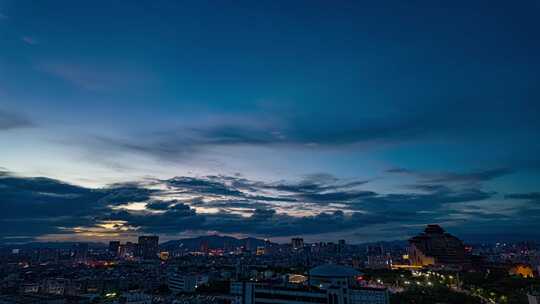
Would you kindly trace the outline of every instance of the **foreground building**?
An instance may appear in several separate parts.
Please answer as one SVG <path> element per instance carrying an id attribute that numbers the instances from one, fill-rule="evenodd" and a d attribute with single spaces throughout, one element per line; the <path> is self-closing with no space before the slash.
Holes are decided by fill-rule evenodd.
<path id="1" fill-rule="evenodd" d="M 204 275 L 196 274 L 186 274 L 172 273 L 168 275 L 167 281 L 169 289 L 174 293 L 195 292 L 196 288 L 201 285 L 208 283 L 208 276 Z"/>
<path id="2" fill-rule="evenodd" d="M 425 229 L 423 233 L 410 239 L 409 242 L 409 256 L 410 264 L 414 266 L 434 266 L 456 268 L 462 268 L 469 264 L 469 262 L 465 252 L 465 248 L 461 240 L 454 236 L 446 232 L 438 225 L 428 225 Z"/>
<path id="3" fill-rule="evenodd" d="M 231 283 L 231 294 L 236 296 L 236 304 L 308 304 L 318 303 L 323 304 L 389 304 L 389 295 L 386 288 L 365 287 L 358 285 L 357 280 L 362 274 L 353 268 L 337 265 L 321 265 L 310 270 L 309 275 L 308 284 L 279 284 L 248 282 L 235 282 Z"/>

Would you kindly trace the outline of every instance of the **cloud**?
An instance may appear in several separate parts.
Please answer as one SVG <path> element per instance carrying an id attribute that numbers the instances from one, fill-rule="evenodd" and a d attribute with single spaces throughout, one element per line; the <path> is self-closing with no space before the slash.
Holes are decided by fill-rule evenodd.
<path id="1" fill-rule="evenodd" d="M 415 221 L 419 219 L 413 217 L 414 213 L 375 214 L 371 214 L 353 213 L 347 214 L 339 210 L 332 212 L 322 212 L 312 216 L 306 216 L 296 217 L 285 214 L 278 214 L 271 210 L 257 209 L 250 218 L 241 218 L 236 215 L 223 216 L 215 215 L 208 215 L 205 224 L 206 227 L 211 227 L 217 230 L 226 233 L 242 233 L 253 234 L 263 236 L 274 236 L 312 235 L 316 234 L 340 232 L 366 227 L 382 223 L 391 223 L 399 219 L 403 222 Z"/>
<path id="2" fill-rule="evenodd" d="M 216 125 L 200 126 L 185 126 L 174 130 L 158 131 L 143 137 L 149 140 L 141 140 L 141 136 L 130 138 L 116 138 L 100 136 L 96 137 L 96 144 L 108 146 L 117 151 L 149 155 L 159 159 L 177 161 L 215 147 L 254 146 L 262 146 L 278 148 L 285 148 L 289 147 L 309 149 L 313 147 L 326 148 L 338 145 L 350 145 L 365 141 L 363 138 L 337 140 L 342 134 L 335 134 L 336 138 L 325 134 L 321 139 L 315 135 L 307 137 L 291 134 L 294 130 L 283 129 L 277 124 L 269 126 L 255 123 L 237 122 L 237 124 L 224 123 Z"/>
<path id="3" fill-rule="evenodd" d="M 269 202 L 273 201 L 280 202 L 302 202 L 327 204 L 333 202 L 347 202 L 362 198 L 376 195 L 376 193 L 371 191 L 364 191 L 356 190 L 357 187 L 364 185 L 369 182 L 363 180 L 343 181 L 329 174 L 315 174 L 308 175 L 298 182 L 286 182 L 268 183 L 257 181 L 252 181 L 242 178 L 226 176 L 207 176 L 208 180 L 189 178 L 191 179 L 181 178 L 183 186 L 190 185 L 192 190 L 198 191 L 200 193 L 235 196 L 242 199 L 257 200 Z M 249 195 L 242 191 L 260 192 L 274 191 L 273 195 Z M 177 178 L 168 181 L 169 185 L 173 182 L 178 187 Z"/>
<path id="4" fill-rule="evenodd" d="M 316 203 L 335 202 L 347 202 L 364 199 L 365 198 L 377 196 L 377 193 L 370 191 L 338 191 L 334 192 L 314 193 L 306 193 L 295 196 L 300 200 Z"/>
<path id="5" fill-rule="evenodd" d="M 158 214 L 154 214 L 143 212 L 135 212 L 121 211 L 112 213 L 101 218 L 104 221 L 123 221 L 127 223 L 131 226 L 136 227 L 142 231 L 150 233 L 177 233 L 189 230 L 201 228 L 201 224 L 205 221 L 205 217 L 197 215 L 195 210 L 184 204 L 179 203 L 173 206 L 162 213 Z"/>
<path id="6" fill-rule="evenodd" d="M 130 68 L 117 67 L 121 64 L 103 67 L 98 64 L 85 64 L 66 62 L 45 62 L 37 65 L 35 68 L 40 71 L 62 80 L 86 91 L 100 92 L 121 89 L 131 88 L 133 87 L 142 88 L 150 83 L 150 75 L 146 72 L 134 70 Z"/>
<path id="7" fill-rule="evenodd" d="M 105 188 L 101 190 L 106 194 L 100 199 L 110 204 L 116 205 L 128 202 L 143 202 L 148 200 L 154 191 L 149 189 L 143 188 L 136 186 L 128 186 L 116 185 L 110 188 Z"/>
<path id="8" fill-rule="evenodd" d="M 397 168 L 393 168 L 386 170 L 386 172 L 391 173 L 409 174 L 413 173 L 413 171 L 408 169 L 396 167 Z"/>
<path id="9" fill-rule="evenodd" d="M 516 171 L 510 168 L 498 168 L 461 173 L 449 172 L 445 172 L 437 173 L 416 171 L 403 168 L 393 168 L 385 171 L 389 173 L 410 175 L 418 178 L 422 180 L 426 183 L 430 183 L 434 184 L 439 183 L 477 183 L 489 181 L 494 179 L 512 174 Z"/>
<path id="10" fill-rule="evenodd" d="M 536 201 L 540 201 L 540 192 L 530 192 L 528 193 L 514 193 L 505 195 L 505 198 L 511 199 L 526 200 Z"/>
<path id="11" fill-rule="evenodd" d="M 39 42 L 35 37 L 27 36 L 23 36 L 20 40 L 29 45 L 35 45 L 39 44 Z"/>
<path id="12" fill-rule="evenodd" d="M 1 110 L 0 111 L 0 131 L 13 129 L 30 127 L 34 125 L 30 120 L 23 116 L 19 114 L 9 112 Z"/>
<path id="13" fill-rule="evenodd" d="M 5 171 L 0 174 L 0 208 L 4 210 L 0 225 L 0 237 L 40 237 L 48 235 L 59 235 L 117 237 L 125 234 L 150 233 L 173 235 L 189 231 L 212 231 L 227 234 L 247 234 L 255 236 L 282 237 L 297 235 L 314 235 L 324 233 L 340 233 L 365 227 L 375 227 L 381 225 L 421 225 L 428 222 L 520 220 L 536 216 L 535 210 L 528 215 L 520 215 L 520 219 L 513 218 L 511 213 L 503 214 L 485 209 L 472 209 L 465 206 L 466 203 L 487 201 L 495 196 L 496 192 L 486 192 L 475 186 L 455 188 L 441 185 L 421 184 L 408 187 L 421 192 L 407 192 L 383 194 L 375 191 L 357 189 L 369 185 L 358 181 L 345 180 L 326 174 L 309 175 L 296 182 L 262 182 L 241 177 L 220 175 L 199 177 L 182 176 L 161 180 L 154 180 L 150 183 L 121 183 L 95 189 L 82 187 L 47 178 L 20 177 Z M 537 193 L 507 195 L 513 198 L 534 199 Z M 516 205 L 520 210 L 529 206 Z M 130 204 L 137 205 L 137 208 L 129 208 Z"/>
<path id="14" fill-rule="evenodd" d="M 234 209 L 239 210 L 241 209 L 246 211 L 250 211 L 258 209 L 270 208 L 274 207 L 274 205 L 262 202 L 259 200 L 242 199 L 238 198 L 239 199 L 234 199 L 214 200 L 206 202 L 199 202 L 195 204 L 190 202 L 190 205 L 202 206 L 207 207 L 214 208 L 218 208 L 221 210 L 225 211 Z M 275 200 L 278 201 L 278 199 Z"/>
<path id="15" fill-rule="evenodd" d="M 147 189 L 120 186 L 97 189 L 90 189 L 73 185 L 52 179 L 39 177 L 35 178 L 19 177 L 5 171 L 0 177 L 0 207 L 3 211 L 2 218 L 0 222 L 0 236 L 38 236 L 43 234 L 60 232 L 62 227 L 66 227 L 95 224 L 94 217 L 109 211 L 111 206 L 136 201 L 148 200 L 153 190 Z"/>
<path id="16" fill-rule="evenodd" d="M 389 211 L 401 208 L 405 208 L 411 211 L 417 211 L 438 210 L 446 204 L 453 204 L 486 200 L 494 196 L 497 193 L 491 192 L 486 192 L 479 189 L 472 188 L 463 190 L 445 191 L 441 192 L 437 191 L 425 194 L 407 193 L 399 193 L 375 196 L 364 198 L 355 208 L 366 208 L 366 210 L 376 211 Z M 446 210 L 439 210 L 443 213 Z"/>
<path id="17" fill-rule="evenodd" d="M 463 111 L 452 113 L 440 113 L 436 109 L 421 113 L 403 115 L 378 119 L 357 119 L 340 112 L 328 117 L 323 113 L 312 116 L 299 112 L 291 113 L 261 113 L 256 110 L 241 117 L 248 116 L 252 119 L 232 118 L 226 115 L 216 115 L 209 119 L 205 119 L 204 115 L 193 122 L 185 122 L 180 125 L 165 127 L 156 131 L 119 138 L 103 136 L 98 144 L 108 146 L 120 152 L 143 154 L 162 160 L 180 161 L 191 155 L 199 155 L 203 152 L 210 151 L 217 147 L 239 147 L 252 146 L 276 149 L 314 149 L 318 151 L 326 149 L 366 149 L 370 147 L 385 147 L 407 143 L 431 143 L 440 138 L 450 141 L 454 138 L 461 141 L 466 138 L 472 142 L 471 147 L 484 147 L 491 144 L 485 132 L 480 132 L 487 127 L 472 117 L 468 120 L 470 125 L 456 123 L 456 116 L 460 116 L 462 112 L 470 112 L 466 105 L 461 105 Z M 441 181 L 490 178 L 489 175 L 474 175 L 478 173 L 489 174 L 489 172 L 473 172 L 460 176 L 440 176 Z M 515 153 L 503 166 L 512 168 L 522 153 Z M 394 168 L 389 170 L 390 173 L 413 173 L 405 168 Z M 501 172 L 490 172 L 502 176 L 510 173 L 507 168 L 501 168 Z M 503 128 L 500 133 L 508 132 L 511 128 Z M 532 124 L 530 128 L 536 130 L 540 127 Z M 488 129 L 489 134 L 496 132 L 492 129 Z M 491 122 L 501 128 L 496 122 Z M 527 153 L 526 158 L 532 158 Z"/>
<path id="18" fill-rule="evenodd" d="M 102 77 L 102 74 L 91 68 L 84 67 L 75 65 L 63 64 L 44 64 L 39 67 L 39 69 L 73 84 L 87 90 L 94 91 L 98 91 L 107 88 L 107 81 L 104 79 L 107 77 Z"/>
<path id="19" fill-rule="evenodd" d="M 199 194 L 214 195 L 237 196 L 242 195 L 242 192 L 228 186 L 221 182 L 208 179 L 204 179 L 188 177 L 176 177 L 166 181 L 167 185 L 177 188 L 182 189 L 188 189 L 192 192 L 195 192 Z"/>
<path id="20" fill-rule="evenodd" d="M 437 192 L 441 193 L 443 192 L 447 193 L 451 191 L 450 187 L 446 186 L 447 185 L 435 184 L 416 184 L 414 185 L 410 185 L 407 187 L 414 189 L 420 190 L 426 192 Z"/>
<path id="21" fill-rule="evenodd" d="M 211 151 L 216 147 L 236 147 L 253 146 L 277 149 L 365 149 L 371 147 L 386 147 L 405 143 L 426 144 L 438 143 L 441 138 L 447 143 L 468 141 L 467 145 L 459 146 L 460 151 L 467 150 L 469 146 L 485 148 L 493 144 L 492 134 L 508 135 L 509 131 L 518 132 L 526 125 L 525 132 L 519 134 L 533 134 L 540 129 L 540 124 L 531 117 L 538 110 L 536 105 L 523 104 L 515 107 L 534 107 L 525 113 L 528 118 L 513 117 L 517 121 L 528 121 L 529 123 L 509 125 L 504 115 L 516 116 L 516 113 L 508 113 L 505 108 L 495 104 L 487 114 L 484 108 L 469 102 L 452 100 L 447 102 L 447 110 L 438 103 L 429 104 L 410 111 L 399 111 L 395 113 L 370 113 L 360 105 L 356 105 L 358 111 L 351 109 L 350 105 L 341 105 L 337 101 L 330 109 L 323 105 L 318 105 L 316 114 L 301 108 L 296 111 L 271 110 L 267 112 L 257 108 L 233 118 L 228 115 L 212 115 L 210 120 L 204 115 L 189 122 L 180 123 L 175 122 L 154 132 L 148 132 L 144 134 L 133 134 L 126 138 L 103 138 L 103 144 L 109 145 L 120 151 L 145 154 L 156 158 L 176 161 L 184 159 L 186 155 L 197 154 L 202 151 Z M 521 157 L 538 159 L 530 152 L 514 153 L 503 166 L 513 168 L 515 162 Z M 389 170 L 395 173 L 399 168 Z M 525 143 L 520 141 L 517 145 Z"/>
<path id="22" fill-rule="evenodd" d="M 438 177 L 435 177 L 430 180 L 432 182 L 480 182 L 488 181 L 504 176 L 514 173 L 512 169 L 508 168 L 499 168 L 495 169 L 466 173 L 450 173 L 442 174 Z"/>
<path id="23" fill-rule="evenodd" d="M 153 201 L 149 202 L 146 204 L 146 208 L 152 210 L 162 210 L 160 211 L 168 210 L 173 204 L 177 202 L 178 201 L 172 200 L 174 201 Z"/>
<path id="24" fill-rule="evenodd" d="M 253 181 L 236 177 L 230 177 L 216 176 L 211 178 L 225 180 L 231 183 L 232 186 L 242 189 L 252 190 L 262 190 L 260 189 L 273 190 L 295 194 L 321 194 L 327 192 L 338 190 L 355 188 L 367 184 L 369 180 L 354 180 L 344 181 L 339 179 L 332 175 L 324 173 L 319 173 L 315 174 L 307 175 L 297 182 L 288 182 L 284 181 L 268 183 Z"/>

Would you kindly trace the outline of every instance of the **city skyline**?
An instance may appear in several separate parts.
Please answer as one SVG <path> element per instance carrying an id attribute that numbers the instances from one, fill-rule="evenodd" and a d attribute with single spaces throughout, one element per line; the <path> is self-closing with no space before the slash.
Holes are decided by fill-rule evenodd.
<path id="1" fill-rule="evenodd" d="M 286 1 L 218 3 L 214 2 L 61 1 L 47 2 L 0 0 L 0 238 L 0 242 L 133 240 L 139 235 L 159 235 L 160 241 L 212 234 L 285 240 L 302 236 L 307 242 L 345 239 L 352 243 L 407 239 L 429 224 L 439 224 L 464 240 L 540 240 L 540 49 L 539 2 L 527 0 L 517 4 L 504 1 L 435 3 L 361 2 Z"/>

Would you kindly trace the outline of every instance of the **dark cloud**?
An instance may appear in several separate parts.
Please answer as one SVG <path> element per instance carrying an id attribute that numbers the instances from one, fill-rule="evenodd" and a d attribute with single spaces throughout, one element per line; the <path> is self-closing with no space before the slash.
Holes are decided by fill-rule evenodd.
<path id="1" fill-rule="evenodd" d="M 178 201 L 151 201 L 146 204 L 146 208 L 148 209 L 155 210 L 168 210 L 173 204 L 177 202 Z"/>
<path id="2" fill-rule="evenodd" d="M 321 194 L 325 192 L 355 188 L 368 183 L 369 181 L 365 180 L 343 181 L 329 174 L 315 174 L 306 176 L 298 182 L 283 182 L 271 183 L 255 182 L 242 179 L 235 179 L 233 184 L 240 188 L 243 188 L 251 190 L 259 190 L 263 189 L 270 190 L 275 190 L 300 195 Z"/>
<path id="3" fill-rule="evenodd" d="M 411 185 L 407 187 L 410 188 L 419 190 L 427 192 L 449 192 L 452 190 L 448 186 L 440 184 L 417 184 L 415 185 Z"/>
<path id="4" fill-rule="evenodd" d="M 481 182 L 488 181 L 504 176 L 514 173 L 512 169 L 506 168 L 499 168 L 495 169 L 466 173 L 449 173 L 441 174 L 441 176 L 432 178 L 431 181 L 434 182 Z"/>
<path id="5" fill-rule="evenodd" d="M 270 209 L 256 208 L 254 212 L 251 217 L 251 219 L 256 220 L 262 220 L 262 221 L 270 219 L 275 216 L 276 212 L 275 210 Z"/>
<path id="6" fill-rule="evenodd" d="M 224 209 L 228 209 L 232 208 L 241 209 L 251 210 L 255 209 L 270 208 L 273 206 L 272 205 L 265 203 L 257 201 L 246 199 L 245 200 L 239 199 L 232 199 L 228 200 L 214 200 L 209 202 L 197 204 L 201 206 L 219 208 Z"/>
<path id="7" fill-rule="evenodd" d="M 379 195 L 365 198 L 356 203 L 353 207 L 361 210 L 365 210 L 375 212 L 391 212 L 394 210 L 405 209 L 412 212 L 423 211 L 440 211 L 442 215 L 447 211 L 442 207 L 446 204 L 451 204 L 462 203 L 486 200 L 494 196 L 497 193 L 489 192 L 485 192 L 479 189 L 467 189 L 446 192 L 435 192 L 423 194 L 411 193 L 406 193 Z"/>
<path id="8" fill-rule="evenodd" d="M 299 200 L 298 199 L 291 197 L 277 196 L 273 196 L 253 195 L 245 195 L 245 198 L 251 200 L 259 201 L 278 202 L 296 202 Z"/>
<path id="9" fill-rule="evenodd" d="M 365 198 L 377 196 L 377 193 L 370 191 L 341 191 L 337 192 L 312 193 L 306 193 L 300 194 L 296 196 L 299 200 L 316 203 L 337 202 L 348 202 L 358 200 Z"/>
<path id="10" fill-rule="evenodd" d="M 356 188 L 366 183 L 354 181 L 346 181 L 327 175 L 308 176 L 296 183 L 288 182 L 269 183 L 233 176 L 177 177 L 155 182 L 169 187 L 163 190 L 151 190 L 141 183 L 123 183 L 97 189 L 90 189 L 47 178 L 29 178 L 15 176 L 5 171 L 0 176 L 0 208 L 4 210 L 0 225 L 1 230 L 0 237 L 34 237 L 47 234 L 71 233 L 86 229 L 98 229 L 102 223 L 113 223 L 119 232 L 177 234 L 186 231 L 216 231 L 222 233 L 242 233 L 261 236 L 284 236 L 339 232 L 375 225 L 421 224 L 435 220 L 463 221 L 473 219 L 485 221 L 512 220 L 512 216 L 484 210 L 471 211 L 471 209 L 447 208 L 465 203 L 485 201 L 493 197 L 497 193 L 484 191 L 475 184 L 457 188 L 440 184 L 418 184 L 407 187 L 421 191 L 410 193 L 394 193 L 384 194 Z M 131 202 L 146 202 L 146 210 L 121 209 L 123 205 Z M 510 198 L 521 199 L 537 199 L 538 193 L 506 195 Z M 289 208 L 310 215 L 294 216 L 283 212 Z M 527 207 L 531 212 L 523 217 L 530 218 L 536 214 L 536 209 Z M 166 200 L 179 195 L 187 198 Z M 204 208 L 214 208 L 212 212 L 204 212 Z M 340 207 L 333 207 L 332 203 L 339 203 Z"/>
<path id="11" fill-rule="evenodd" d="M 238 196 L 243 194 L 239 191 L 228 186 L 221 182 L 208 179 L 197 178 L 187 177 L 176 177 L 165 181 L 168 185 L 175 188 L 182 189 L 187 189 L 191 192 L 195 192 L 200 194 L 213 195 L 223 195 Z"/>
<path id="12" fill-rule="evenodd" d="M 513 174 L 514 170 L 510 168 L 499 168 L 475 171 L 463 173 L 448 172 L 434 173 L 418 171 L 401 168 L 394 168 L 385 171 L 389 173 L 393 173 L 411 175 L 423 180 L 424 182 L 433 184 L 450 183 L 477 183 L 484 182 L 508 175 Z"/>
<path id="13" fill-rule="evenodd" d="M 540 192 L 532 192 L 528 193 L 517 193 L 509 194 L 505 195 L 505 198 L 511 199 L 528 200 L 536 201 L 540 201 Z"/>
<path id="14" fill-rule="evenodd" d="M 102 200 L 110 204 L 120 204 L 130 202 L 140 202 L 147 201 L 150 197 L 150 196 L 154 191 L 149 189 L 137 187 L 130 186 L 128 187 L 114 187 L 101 190 L 105 192 L 110 192 L 101 199 Z"/>
<path id="15" fill-rule="evenodd" d="M 205 221 L 205 217 L 197 215 L 195 211 L 188 206 L 180 203 L 173 206 L 163 213 L 156 214 L 144 212 L 125 211 L 114 212 L 99 219 L 101 220 L 112 221 L 123 221 L 129 223 L 129 226 L 138 227 L 140 231 L 151 233 L 177 233 L 189 230 L 195 230 L 201 227 L 202 223 Z"/>
<path id="16" fill-rule="evenodd" d="M 119 186 L 97 189 L 90 189 L 65 183 L 57 180 L 39 177 L 35 178 L 19 177 L 5 172 L 0 177 L 0 207 L 3 211 L 0 223 L 0 236 L 15 236 L 19 235 L 30 236 L 61 232 L 61 227 L 70 227 L 82 225 L 95 225 L 94 217 L 108 211 L 110 205 L 116 205 L 136 201 L 148 200 L 153 190 L 141 188 Z"/>
<path id="17" fill-rule="evenodd" d="M 198 145 L 264 145 L 271 144 L 284 143 L 287 141 L 277 133 L 267 129 L 255 127 L 247 128 L 243 125 L 220 125 L 220 126 L 208 128 L 194 128 L 190 130 L 194 133 Z M 175 136 L 175 133 L 170 135 Z"/>
<path id="18" fill-rule="evenodd" d="M 393 168 L 386 170 L 386 172 L 391 173 L 399 173 L 406 174 L 413 173 L 413 171 L 408 169 L 396 167 L 397 168 Z"/>
<path id="19" fill-rule="evenodd" d="M 404 110 L 389 113 L 383 106 L 379 115 L 357 114 L 371 112 L 371 108 L 366 109 L 363 103 L 347 104 L 340 107 L 333 102 L 331 109 L 326 108 L 327 102 L 319 104 L 319 110 L 315 112 L 305 111 L 305 107 L 287 115 L 280 113 L 252 113 L 252 119 L 223 117 L 218 117 L 205 124 L 187 125 L 146 134 L 135 134 L 130 138 L 102 138 L 102 143 L 120 150 L 149 154 L 159 158 L 179 160 L 192 153 L 218 146 L 263 146 L 305 148 L 340 148 L 344 146 L 364 147 L 368 145 L 384 145 L 415 141 L 430 142 L 443 138 L 450 143 L 454 139 L 460 143 L 467 139 L 474 143 L 470 146 L 492 146 L 495 134 L 506 139 L 519 139 L 511 134 L 521 133 L 520 146 L 532 140 L 529 134 L 535 134 L 540 128 L 536 115 L 540 109 L 531 96 L 522 96 L 519 101 L 508 95 L 514 101 L 510 107 L 508 102 L 489 103 L 490 111 L 485 111 L 486 103 L 482 102 L 478 103 L 472 102 L 470 96 L 460 96 L 442 101 L 438 97 L 416 102 L 411 110 L 409 101 L 398 105 L 393 104 L 389 107 Z M 454 176 L 449 178 L 481 178 L 489 176 Z M 531 157 L 530 152 L 522 151 L 520 157 Z M 393 168 L 390 172 L 398 173 L 403 168 Z M 282 118 L 269 120 L 268 116 Z M 457 149 L 467 149 L 463 145 Z"/>
<path id="20" fill-rule="evenodd" d="M 221 216 L 219 215 L 211 215 L 207 216 L 206 226 L 227 233 L 236 233 L 240 232 L 265 236 L 284 236 L 329 233 L 338 232 L 365 227 L 376 224 L 391 223 L 398 220 L 402 223 L 421 219 L 421 215 L 409 212 L 399 212 L 388 214 L 369 214 L 355 213 L 347 214 L 340 210 L 333 212 L 323 212 L 312 216 L 294 217 L 284 214 L 277 214 L 272 210 L 265 210 L 257 209 L 250 218 L 242 218 L 236 215 Z"/>
<path id="21" fill-rule="evenodd" d="M 30 120 L 23 116 L 18 114 L 9 112 L 2 110 L 0 110 L 0 131 L 5 130 L 7 130 L 19 128 L 29 127 L 33 126 L 33 124 Z"/>
<path id="22" fill-rule="evenodd" d="M 106 150 L 122 154 L 127 151 L 130 152 L 145 154 L 153 156 L 162 159 L 175 160 L 187 157 L 198 151 L 198 146 L 191 144 L 186 144 L 179 141 L 151 141 L 145 142 L 144 138 L 135 141 L 123 138 L 113 138 L 101 136 L 96 136 L 86 140 L 87 145 L 89 143 L 93 152 Z M 148 136 L 148 138 L 154 138 L 154 136 Z"/>

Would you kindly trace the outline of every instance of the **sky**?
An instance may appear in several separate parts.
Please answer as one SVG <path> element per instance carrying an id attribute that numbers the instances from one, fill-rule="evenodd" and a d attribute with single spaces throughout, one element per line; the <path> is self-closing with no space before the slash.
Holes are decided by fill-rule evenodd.
<path id="1" fill-rule="evenodd" d="M 0 209 L 0 242 L 133 239 L 140 234 L 159 234 L 162 240 L 209 234 L 265 237 L 281 242 L 300 235 L 310 242 L 343 239 L 358 243 L 376 240 L 405 239 L 421 231 L 425 224 L 437 223 L 466 240 L 540 239 L 540 225 L 540 4 L 539 0 L 509 1 L 138 1 L 52 1 L 0 0 Z"/>

